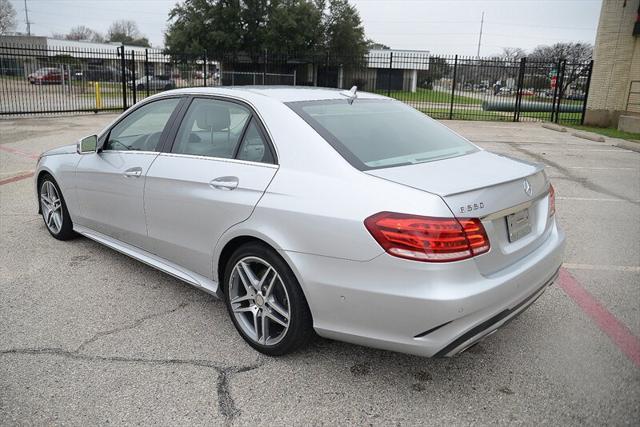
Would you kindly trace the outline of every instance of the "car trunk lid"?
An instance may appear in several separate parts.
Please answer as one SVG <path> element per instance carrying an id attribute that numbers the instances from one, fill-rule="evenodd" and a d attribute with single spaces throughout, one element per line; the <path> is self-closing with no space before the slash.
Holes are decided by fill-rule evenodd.
<path id="1" fill-rule="evenodd" d="M 545 239 L 551 229 L 551 223 L 548 219 L 548 199 L 549 183 L 542 166 L 485 151 L 479 151 L 467 155 L 436 161 L 398 167 L 369 170 L 368 174 L 438 195 L 445 201 L 455 216 L 459 218 L 481 218 L 490 241 L 491 250 L 487 253 L 474 258 L 480 271 L 487 276 L 514 263 L 536 249 Z"/>

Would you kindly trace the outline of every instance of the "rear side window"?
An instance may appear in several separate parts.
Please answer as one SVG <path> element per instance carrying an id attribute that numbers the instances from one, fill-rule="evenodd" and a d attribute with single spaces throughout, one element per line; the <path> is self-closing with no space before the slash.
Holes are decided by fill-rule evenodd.
<path id="1" fill-rule="evenodd" d="M 478 150 L 476 147 L 444 126 L 420 112 L 400 102 L 389 100 L 357 99 L 351 104 L 345 100 L 292 102 L 287 104 L 322 136 L 348 161 L 355 167 L 362 170 L 390 167 L 420 163 L 464 155 Z"/>
<path id="2" fill-rule="evenodd" d="M 237 159 L 265 163 L 274 163 L 274 159 L 272 154 L 256 123 L 254 118 L 250 123 L 247 129 L 242 143 L 238 152 Z"/>
<path id="3" fill-rule="evenodd" d="M 191 104 L 181 124 L 172 149 L 172 153 L 224 158 L 233 158 L 245 128 L 251 116 L 251 112 L 246 108 L 235 103 L 211 99 L 195 98 Z"/>

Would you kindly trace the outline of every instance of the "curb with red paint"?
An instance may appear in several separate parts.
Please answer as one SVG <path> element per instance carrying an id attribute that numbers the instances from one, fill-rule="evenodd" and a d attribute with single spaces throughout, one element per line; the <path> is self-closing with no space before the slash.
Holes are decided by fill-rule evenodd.
<path id="1" fill-rule="evenodd" d="M 558 283 L 563 290 L 597 325 L 636 366 L 640 368 L 640 339 L 633 334 L 626 325 L 625 325 L 610 312 L 575 279 L 566 269 L 562 268 L 560 271 Z"/>

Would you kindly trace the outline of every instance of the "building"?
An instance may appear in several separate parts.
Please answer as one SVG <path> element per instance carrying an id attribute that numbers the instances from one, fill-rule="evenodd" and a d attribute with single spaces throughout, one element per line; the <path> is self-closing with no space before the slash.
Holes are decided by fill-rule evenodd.
<path id="1" fill-rule="evenodd" d="M 64 40 L 39 36 L 5 35 L 0 37 L 0 54 L 5 54 L 0 56 L 0 74 L 27 75 L 42 67 L 60 67 L 65 66 L 82 69 L 93 66 L 100 67 L 111 67 L 117 70 L 121 65 L 118 50 L 122 45 L 118 43 L 98 43 L 82 41 Z M 130 63 L 132 52 L 135 57 L 136 75 L 144 75 L 144 61 L 146 57 L 150 74 L 162 74 L 170 68 L 170 57 L 156 50 L 138 46 L 124 45 L 126 52 L 126 68 L 132 68 Z"/>
<path id="2" fill-rule="evenodd" d="M 594 52 L 594 66 L 588 98 L 585 124 L 606 127 L 617 127 L 622 130 L 640 133 L 640 0 L 603 0 L 598 27 Z"/>

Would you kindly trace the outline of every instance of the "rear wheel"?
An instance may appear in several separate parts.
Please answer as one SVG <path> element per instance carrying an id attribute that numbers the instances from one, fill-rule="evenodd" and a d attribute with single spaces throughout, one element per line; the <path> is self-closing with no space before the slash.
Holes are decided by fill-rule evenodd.
<path id="1" fill-rule="evenodd" d="M 42 216 L 48 231 L 55 238 L 59 240 L 68 240 L 76 236 L 73 230 L 73 226 L 62 194 L 58 186 L 51 176 L 47 175 L 41 180 L 39 190 L 39 199 Z"/>
<path id="2" fill-rule="evenodd" d="M 236 328 L 247 343 L 257 350 L 265 354 L 275 356 L 286 354 L 301 348 L 314 336 L 310 311 L 303 293 L 293 273 L 286 263 L 276 252 L 264 245 L 257 243 L 249 243 L 238 248 L 231 257 L 225 269 L 224 287 L 225 301 L 230 316 Z"/>

